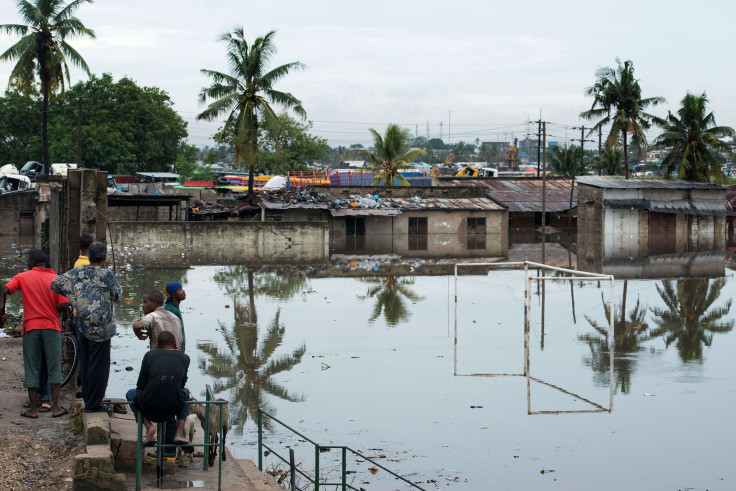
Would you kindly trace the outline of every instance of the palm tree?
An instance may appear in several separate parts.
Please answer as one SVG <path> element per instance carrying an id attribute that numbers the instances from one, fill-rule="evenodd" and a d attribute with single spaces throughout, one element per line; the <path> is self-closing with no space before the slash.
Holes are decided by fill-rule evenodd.
<path id="1" fill-rule="evenodd" d="M 70 78 L 67 59 L 90 75 L 90 71 L 88 65 L 78 52 L 66 42 L 67 38 L 78 36 L 96 37 L 94 31 L 84 26 L 80 20 L 71 14 L 84 3 L 92 3 L 93 0 L 74 0 L 67 5 L 61 0 L 19 0 L 17 4 L 20 13 L 27 25 L 17 24 L 0 25 L 0 31 L 22 36 L 20 40 L 0 55 L 0 61 L 17 61 L 11 73 L 8 85 L 26 95 L 30 94 L 37 79 L 39 83 L 43 100 L 42 111 L 42 135 L 43 161 L 47 168 L 50 162 L 48 138 L 48 105 L 50 95 L 60 89 L 63 95 Z"/>
<path id="2" fill-rule="evenodd" d="M 618 316 L 614 316 L 614 353 L 614 365 L 617 382 L 624 394 L 629 393 L 632 375 L 636 368 L 636 357 L 630 356 L 644 349 L 640 344 L 647 339 L 645 335 L 648 329 L 645 319 L 647 308 L 640 305 L 638 298 L 634 309 L 627 314 L 625 300 L 619 307 Z M 586 315 L 586 319 L 598 334 L 585 334 L 578 337 L 578 339 L 588 343 L 592 357 L 584 361 L 596 372 L 602 382 L 607 382 L 606 377 L 610 367 L 609 332 L 609 324 L 601 325 Z M 611 314 L 609 306 L 604 300 L 603 294 L 601 294 L 605 318 L 609 321 Z"/>
<path id="3" fill-rule="evenodd" d="M 249 415 L 254 422 L 259 408 L 274 413 L 264 398 L 264 393 L 292 402 L 304 401 L 303 396 L 293 394 L 272 380 L 273 375 L 290 370 L 300 362 L 307 348 L 303 345 L 289 354 L 273 357 L 274 351 L 282 344 L 285 328 L 281 323 L 279 309 L 270 325 L 263 341 L 259 344 L 259 331 L 255 295 L 265 295 L 273 299 L 286 300 L 304 290 L 307 280 L 303 275 L 282 276 L 274 273 L 263 273 L 256 276 L 252 268 L 245 266 L 231 266 L 214 274 L 214 280 L 228 295 L 232 295 L 234 312 L 234 324 L 230 328 L 219 322 L 219 326 L 230 352 L 220 352 L 216 345 L 201 343 L 197 346 L 209 357 L 199 363 L 200 370 L 216 379 L 213 388 L 215 392 L 231 390 L 233 425 L 242 431 Z"/>
<path id="4" fill-rule="evenodd" d="M 713 280 L 689 278 L 675 282 L 671 281 L 663 281 L 661 287 L 657 285 L 657 290 L 666 308 L 652 308 L 657 328 L 650 333 L 652 337 L 663 336 L 667 347 L 675 341 L 682 361 L 703 361 L 703 345 L 711 346 L 714 334 L 730 332 L 733 328 L 735 321 L 720 321 L 723 317 L 728 315 L 731 305 L 731 298 L 723 306 L 711 308 L 720 295 L 726 283 L 725 277 Z"/>
<path id="5" fill-rule="evenodd" d="M 241 432 L 250 414 L 251 421 L 256 421 L 258 409 L 263 409 L 271 414 L 275 412 L 264 398 L 264 393 L 292 402 L 300 402 L 304 400 L 303 395 L 293 394 L 271 378 L 277 374 L 290 370 L 300 362 L 307 349 L 304 344 L 289 354 L 274 357 L 275 350 L 282 344 L 285 328 L 280 322 L 280 309 L 266 331 L 265 338 L 259 344 L 259 332 L 258 325 L 252 322 L 252 311 L 237 301 L 234 305 L 235 322 L 231 328 L 219 323 L 229 351 L 224 353 L 219 350 L 216 345 L 201 342 L 198 346 L 208 357 L 199 360 L 199 370 L 215 379 L 213 386 L 214 392 L 231 391 L 231 424 Z"/>
<path id="6" fill-rule="evenodd" d="M 373 128 L 369 129 L 374 139 L 374 154 L 363 153 L 367 158 L 370 167 L 377 172 L 374 181 L 374 185 L 394 185 L 409 186 L 409 182 L 398 171 L 421 155 L 426 155 L 426 151 L 417 148 L 407 149 L 410 136 L 409 130 L 400 128 L 397 124 L 389 124 L 383 137 Z"/>
<path id="7" fill-rule="evenodd" d="M 628 134 L 632 133 L 632 138 L 642 144 L 647 143 L 644 131 L 650 127 L 650 121 L 653 116 L 643 111 L 650 106 L 655 106 L 666 101 L 663 97 L 642 98 L 640 85 L 638 80 L 634 78 L 634 67 L 631 60 L 627 60 L 623 63 L 617 58 L 617 68 L 604 67 L 596 70 L 596 83 L 591 87 L 586 88 L 585 94 L 594 98 L 591 109 L 579 115 L 586 120 L 600 119 L 590 130 L 589 134 L 611 123 L 610 131 L 606 143 L 608 149 L 617 147 L 620 135 L 623 145 L 626 180 L 630 177 L 628 155 Z"/>
<path id="8" fill-rule="evenodd" d="M 292 110 L 302 118 L 306 118 L 306 113 L 302 107 L 301 102 L 290 93 L 274 90 L 273 85 L 293 70 L 299 70 L 305 67 L 301 62 L 291 62 L 269 70 L 268 63 L 276 52 L 276 48 L 272 41 L 275 31 L 270 31 L 265 36 L 257 38 L 251 45 L 246 41 L 242 27 L 223 34 L 219 40 L 227 42 L 227 54 L 229 66 L 229 73 L 204 69 L 200 71 L 212 80 L 212 85 L 201 90 L 198 101 L 203 105 L 208 99 L 213 100 L 204 111 L 197 115 L 197 119 L 210 121 L 227 113 L 224 127 L 220 134 L 221 140 L 229 139 L 234 143 L 236 166 L 244 159 L 249 168 L 248 195 L 252 203 L 255 199 L 253 188 L 255 164 L 258 146 L 258 132 L 261 121 L 266 120 L 272 128 L 278 125 L 278 118 L 271 105 L 276 104 Z"/>
<path id="9" fill-rule="evenodd" d="M 724 137 L 734 137 L 735 133 L 733 128 L 725 126 L 717 126 L 712 112 L 707 112 L 708 99 L 705 92 L 700 96 L 687 93 L 681 102 L 681 106 L 676 115 L 669 112 L 667 118 L 654 118 L 654 122 L 665 131 L 655 139 L 655 145 L 672 149 L 663 161 L 664 173 L 668 177 L 677 172 L 677 178 L 691 181 L 708 182 L 713 175 L 717 182 L 725 183 L 726 179 L 716 155 L 718 151 L 730 152 L 730 146 L 720 140 Z"/>
<path id="10" fill-rule="evenodd" d="M 414 284 L 414 278 L 398 278 L 394 276 L 389 276 L 385 278 L 365 278 L 360 280 L 364 282 L 374 284 L 375 286 L 370 287 L 364 296 L 358 296 L 362 301 L 370 297 L 376 297 L 376 303 L 368 323 L 373 323 L 383 314 L 387 324 L 393 327 L 404 321 L 408 320 L 411 314 L 405 305 L 403 297 L 413 302 L 421 301 L 425 298 L 418 295 L 408 287 Z"/>
<path id="11" fill-rule="evenodd" d="M 604 175 L 621 175 L 623 168 L 623 154 L 620 148 L 616 147 L 617 148 L 605 149 L 601 150 L 600 154 L 594 158 L 593 168 L 598 170 Z"/>
<path id="12" fill-rule="evenodd" d="M 568 235 L 571 229 L 571 224 L 573 203 L 575 178 L 580 175 L 585 174 L 585 166 L 582 159 L 583 155 L 581 148 L 576 146 L 566 146 L 564 147 L 553 147 L 550 153 L 550 164 L 554 171 L 559 174 L 569 178 L 572 180 L 570 195 L 570 201 L 568 213 Z"/>

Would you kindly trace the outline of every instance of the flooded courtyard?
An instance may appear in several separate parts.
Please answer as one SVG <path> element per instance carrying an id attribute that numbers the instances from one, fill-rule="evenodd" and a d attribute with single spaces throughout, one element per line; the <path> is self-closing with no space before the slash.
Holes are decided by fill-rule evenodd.
<path id="1" fill-rule="evenodd" d="M 142 293 L 180 280 L 188 294 L 182 308 L 191 363 L 188 386 L 202 399 L 207 384 L 230 403 L 229 449 L 236 457 L 257 460 L 257 411 L 259 407 L 322 445 L 347 445 L 428 489 L 732 489 L 736 474 L 729 457 L 735 431 L 729 422 L 736 403 L 736 339 L 731 305 L 736 282 L 726 265 L 729 255 L 710 253 L 685 260 L 706 262 L 698 277 L 616 278 L 614 317 L 615 348 L 612 374 L 607 340 L 610 287 L 608 281 L 551 281 L 532 284 L 528 351 L 524 339 L 524 272 L 517 269 L 470 270 L 457 278 L 457 320 L 455 316 L 455 280 L 450 261 L 441 266 L 426 260 L 403 260 L 397 265 L 382 257 L 349 257 L 336 263 L 300 267 L 198 266 L 186 269 L 118 269 L 125 300 L 117 311 L 119 334 L 113 341 L 109 396 L 120 397 L 134 385 L 148 343 L 135 339 L 131 325 L 139 316 Z M 273 423 L 265 432 L 265 440 L 286 456 L 290 445 L 306 474 L 314 469 L 314 446 Z M 369 489 L 404 489 L 404 485 L 384 473 L 371 474 L 371 463 L 348 459 L 348 482 Z M 321 453 L 321 476 L 337 480 L 340 474 L 339 451 Z M 664 258 L 668 272 L 679 257 Z M 530 377 L 522 376 L 528 360 Z M 265 465 L 277 464 L 271 455 Z"/>

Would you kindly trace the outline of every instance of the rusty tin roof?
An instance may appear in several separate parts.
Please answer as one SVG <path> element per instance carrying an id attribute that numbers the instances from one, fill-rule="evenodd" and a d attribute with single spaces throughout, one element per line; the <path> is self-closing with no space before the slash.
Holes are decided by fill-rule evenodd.
<path id="1" fill-rule="evenodd" d="M 523 178 L 439 178 L 438 180 L 442 185 L 452 187 L 486 187 L 490 197 L 508 207 L 508 212 L 542 212 L 542 193 L 543 183 L 541 178 Z M 571 179 L 550 178 L 546 179 L 546 212 L 560 212 L 570 209 L 570 199 Z M 577 186 L 573 193 L 573 207 L 577 206 Z"/>

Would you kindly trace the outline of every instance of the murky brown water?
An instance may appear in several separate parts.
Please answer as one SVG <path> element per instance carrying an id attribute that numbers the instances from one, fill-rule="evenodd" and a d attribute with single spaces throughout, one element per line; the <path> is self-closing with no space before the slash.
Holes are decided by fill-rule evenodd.
<path id="1" fill-rule="evenodd" d="M 610 409 L 610 354 L 606 344 L 609 286 L 604 282 L 549 282 L 545 288 L 543 329 L 541 288 L 533 291 L 529 351 L 531 379 L 524 378 L 523 273 L 512 269 L 458 277 L 458 331 L 455 351 L 454 279 L 429 260 L 410 260 L 404 265 L 412 275 L 388 274 L 401 270 L 387 258 L 346 258 L 337 264 L 274 269 L 242 266 L 200 266 L 190 269 L 132 270 L 119 273 L 126 300 L 118 310 L 121 335 L 113 340 L 113 369 L 108 395 L 120 396 L 134 384 L 147 343 L 134 339 L 131 324 L 139 316 L 141 294 L 173 280 L 183 282 L 188 298 L 182 305 L 191 364 L 188 387 L 201 396 L 207 383 L 231 402 L 230 450 L 238 456 L 257 460 L 255 415 L 260 407 L 323 445 L 347 445 L 369 456 L 386 455 L 378 461 L 430 489 L 730 489 L 736 486 L 736 473 L 730 459 L 734 430 L 730 422 L 736 402 L 736 341 L 731 303 L 736 284 L 722 254 L 664 257 L 659 279 L 616 280 L 614 387 L 612 413 Z M 305 470 L 314 468 L 314 448 L 273 424 L 267 438 L 273 445 L 291 445 Z M 347 462 L 353 485 L 374 489 L 399 489 L 396 481 L 366 472 L 370 464 L 352 459 Z M 339 475 L 338 451 L 320 454 L 322 474 Z M 700 264 L 697 277 L 667 277 L 675 264 Z"/>

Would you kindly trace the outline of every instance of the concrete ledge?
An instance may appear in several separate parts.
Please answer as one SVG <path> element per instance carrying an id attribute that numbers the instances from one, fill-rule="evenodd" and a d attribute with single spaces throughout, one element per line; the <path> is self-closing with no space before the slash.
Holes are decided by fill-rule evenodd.
<path id="1" fill-rule="evenodd" d="M 115 471 L 113 463 L 113 457 L 109 444 L 103 444 L 99 445 L 87 445 L 86 453 L 74 456 L 73 467 L 73 475 L 74 479 L 114 479 L 115 475 Z"/>
<path id="2" fill-rule="evenodd" d="M 85 442 L 87 445 L 110 444 L 110 416 L 105 412 L 97 412 L 95 413 L 83 413 L 83 421 L 85 437 Z"/>

